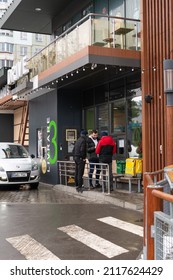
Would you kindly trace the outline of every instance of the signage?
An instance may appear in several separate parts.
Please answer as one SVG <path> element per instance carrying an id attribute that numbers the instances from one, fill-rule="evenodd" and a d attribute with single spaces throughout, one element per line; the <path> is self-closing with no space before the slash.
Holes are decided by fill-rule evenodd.
<path id="1" fill-rule="evenodd" d="M 27 67 L 27 58 L 25 55 L 21 61 L 17 62 L 17 64 L 13 66 L 12 67 L 12 68 L 7 71 L 7 85 L 11 85 L 13 84 L 19 79 L 28 73 L 29 73 L 29 69 Z"/>

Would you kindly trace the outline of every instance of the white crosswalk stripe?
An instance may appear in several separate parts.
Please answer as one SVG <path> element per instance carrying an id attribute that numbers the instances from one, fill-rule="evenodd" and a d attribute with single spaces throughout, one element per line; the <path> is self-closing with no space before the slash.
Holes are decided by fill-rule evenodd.
<path id="1" fill-rule="evenodd" d="M 91 248 L 97 251 L 107 257 L 110 258 L 114 257 L 121 254 L 129 252 L 128 251 L 128 250 L 113 243 L 98 236 L 97 235 L 85 230 L 78 226 L 74 225 L 69 225 L 67 226 L 58 228 L 58 230 L 60 230 L 76 240 L 77 240 Z"/>
<path id="2" fill-rule="evenodd" d="M 109 241 L 109 240 L 102 238 L 102 237 L 84 229 L 74 224 L 61 227 L 57 229 L 79 242 L 94 250 L 108 258 L 112 258 L 125 253 L 129 253 L 129 250 Z M 10 244 L 28 260 L 60 260 L 60 258 L 54 254 L 45 247 L 40 243 L 27 234 L 25 235 L 11 237 L 6 239 Z M 97 220 L 112 227 L 117 228 L 136 235 L 143 237 L 143 227 L 127 222 L 121 220 L 110 216 L 101 218 L 97 219 Z"/>
<path id="3" fill-rule="evenodd" d="M 143 227 L 127 222 L 121 220 L 113 217 L 106 217 L 98 219 L 100 221 L 107 224 L 120 229 L 127 231 L 140 236 L 143 237 Z"/>
<path id="4" fill-rule="evenodd" d="M 58 260 L 60 259 L 45 247 L 41 244 L 26 234 L 27 235 L 23 235 L 9 238 L 5 239 L 16 249 L 28 260 Z"/>

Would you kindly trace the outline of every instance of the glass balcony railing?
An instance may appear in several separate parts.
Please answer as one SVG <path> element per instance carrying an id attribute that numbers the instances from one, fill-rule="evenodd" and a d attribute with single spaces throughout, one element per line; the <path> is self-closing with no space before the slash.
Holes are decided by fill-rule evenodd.
<path id="1" fill-rule="evenodd" d="M 140 50 L 141 43 L 140 36 L 140 21 L 138 20 L 116 17 L 105 16 L 96 14 L 89 14 L 67 30 L 39 52 L 28 60 L 28 67 L 32 69 L 31 74 L 32 77 L 69 57 L 74 54 L 83 49 L 84 47 L 93 45 L 102 47 L 122 49 L 136 50 Z"/>

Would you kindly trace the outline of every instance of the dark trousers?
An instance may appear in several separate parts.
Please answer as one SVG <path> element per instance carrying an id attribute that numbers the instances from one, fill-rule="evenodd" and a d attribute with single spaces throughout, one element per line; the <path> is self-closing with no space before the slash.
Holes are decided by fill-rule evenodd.
<path id="1" fill-rule="evenodd" d="M 97 165 L 98 162 L 99 164 L 99 159 L 92 159 L 94 160 L 89 160 L 89 164 L 90 168 L 89 173 L 89 183 L 91 187 L 92 183 L 92 178 L 94 170 L 95 166 L 96 168 L 96 184 L 100 183 L 99 182 L 100 173 L 101 169 L 100 171 L 100 165 Z"/>
<path id="2" fill-rule="evenodd" d="M 85 166 L 85 161 L 82 159 L 78 157 L 75 157 L 74 161 L 75 159 L 75 185 L 80 188 L 82 187 L 83 183 L 83 177 Z"/>

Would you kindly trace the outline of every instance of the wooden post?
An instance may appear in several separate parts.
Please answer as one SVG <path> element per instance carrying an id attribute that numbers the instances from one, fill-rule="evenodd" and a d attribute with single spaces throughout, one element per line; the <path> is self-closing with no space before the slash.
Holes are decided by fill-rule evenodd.
<path id="1" fill-rule="evenodd" d="M 154 212 L 157 211 L 162 211 L 163 207 L 163 203 L 161 199 L 157 197 L 153 196 L 152 191 L 154 190 L 158 190 L 163 191 L 163 187 L 159 186 L 149 185 L 146 189 L 146 212 L 145 227 L 144 225 L 145 231 L 146 249 L 146 256 L 147 260 L 154 260 L 154 239 L 155 238 L 151 237 L 151 226 L 154 225 Z"/>

